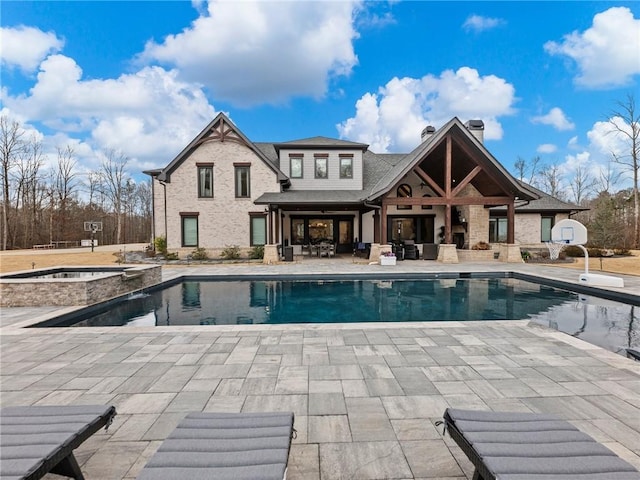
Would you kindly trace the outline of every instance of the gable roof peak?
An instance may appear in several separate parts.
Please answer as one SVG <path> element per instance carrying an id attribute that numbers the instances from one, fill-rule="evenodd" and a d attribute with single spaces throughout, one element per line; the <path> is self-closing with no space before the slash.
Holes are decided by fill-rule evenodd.
<path id="1" fill-rule="evenodd" d="M 171 174 L 174 170 L 200 146 L 203 142 L 211 140 L 219 140 L 220 142 L 231 141 L 242 144 L 250 149 L 275 172 L 280 182 L 286 182 L 287 178 L 273 162 L 250 140 L 243 133 L 229 118 L 225 113 L 219 112 L 209 124 L 157 175 L 159 181 L 169 183 Z"/>

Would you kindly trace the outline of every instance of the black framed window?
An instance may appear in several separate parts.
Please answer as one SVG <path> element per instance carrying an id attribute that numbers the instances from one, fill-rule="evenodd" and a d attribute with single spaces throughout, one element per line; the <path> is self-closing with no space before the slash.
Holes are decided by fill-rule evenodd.
<path id="1" fill-rule="evenodd" d="M 182 232 L 181 234 L 183 247 L 198 247 L 198 216 L 194 215 L 181 215 L 181 228 Z"/>
<path id="2" fill-rule="evenodd" d="M 315 157 L 315 178 L 320 179 L 328 179 L 328 157 Z"/>
<path id="3" fill-rule="evenodd" d="M 266 216 L 262 215 L 251 215 L 250 220 L 250 246 L 265 245 L 266 243 L 267 228 Z"/>
<path id="4" fill-rule="evenodd" d="M 300 157 L 290 157 L 290 174 L 291 178 L 303 178 L 303 157 L 299 156 Z"/>
<path id="5" fill-rule="evenodd" d="M 541 216 L 541 242 L 550 242 L 552 238 L 551 231 L 555 223 L 555 216 Z"/>
<path id="6" fill-rule="evenodd" d="M 506 217 L 491 217 L 489 220 L 489 243 L 503 243 L 507 241 L 507 237 L 508 221 Z"/>
<path id="7" fill-rule="evenodd" d="M 205 166 L 198 166 L 198 196 L 201 198 L 213 198 L 213 165 L 207 165 Z"/>
<path id="8" fill-rule="evenodd" d="M 250 166 L 235 166 L 235 194 L 236 198 L 246 198 L 250 197 Z"/>
<path id="9" fill-rule="evenodd" d="M 340 179 L 348 179 L 353 178 L 353 157 L 340 157 Z"/>

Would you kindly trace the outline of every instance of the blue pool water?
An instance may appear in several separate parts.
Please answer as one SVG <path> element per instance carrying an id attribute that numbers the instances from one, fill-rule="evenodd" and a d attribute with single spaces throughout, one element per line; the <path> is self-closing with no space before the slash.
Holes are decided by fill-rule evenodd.
<path id="1" fill-rule="evenodd" d="M 73 326 L 150 326 L 321 323 L 439 321 L 509 320 L 527 319 L 566 332 L 613 351 L 640 346 L 639 307 L 600 299 L 514 278 L 447 278 L 420 280 L 354 280 L 334 281 L 324 280 L 302 281 L 185 281 L 153 292 L 136 295 L 109 307 L 105 312 L 94 312 L 81 319 L 73 319 Z"/>

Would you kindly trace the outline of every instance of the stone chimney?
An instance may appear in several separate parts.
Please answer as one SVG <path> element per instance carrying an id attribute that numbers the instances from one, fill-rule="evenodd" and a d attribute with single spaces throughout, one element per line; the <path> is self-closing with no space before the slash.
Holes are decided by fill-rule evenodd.
<path id="1" fill-rule="evenodd" d="M 470 120 L 464 124 L 474 137 L 481 143 L 483 143 L 484 137 L 484 122 L 481 120 L 476 119 Z"/>
<path id="2" fill-rule="evenodd" d="M 421 141 L 423 142 L 430 138 L 431 136 L 435 134 L 435 127 L 431 126 L 426 126 L 421 133 Z"/>

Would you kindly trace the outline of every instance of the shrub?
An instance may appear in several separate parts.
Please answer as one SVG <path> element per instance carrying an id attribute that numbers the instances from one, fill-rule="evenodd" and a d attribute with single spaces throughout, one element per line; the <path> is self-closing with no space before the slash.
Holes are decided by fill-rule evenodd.
<path id="1" fill-rule="evenodd" d="M 583 252 L 581 248 L 577 246 L 569 245 L 564 248 L 560 253 L 564 253 L 567 257 L 582 257 L 584 256 Z"/>
<path id="2" fill-rule="evenodd" d="M 599 248 L 594 247 L 590 248 L 587 248 L 587 250 L 589 257 L 595 258 L 604 256 L 604 251 Z"/>
<path id="3" fill-rule="evenodd" d="M 191 258 L 194 260 L 208 260 L 208 255 L 206 249 L 205 249 L 201 247 L 197 247 L 191 254 Z"/>
<path id="4" fill-rule="evenodd" d="M 614 248 L 613 251 L 615 255 L 622 255 L 627 256 L 631 255 L 631 251 L 629 249 L 625 248 Z"/>
<path id="5" fill-rule="evenodd" d="M 472 250 L 490 250 L 491 248 L 491 246 L 486 242 L 485 242 L 482 241 L 478 242 L 472 246 Z"/>
<path id="6" fill-rule="evenodd" d="M 166 237 L 162 236 L 161 236 L 154 238 L 154 244 L 157 252 L 162 255 L 166 257 L 168 252 L 167 251 L 167 242 Z"/>
<path id="7" fill-rule="evenodd" d="M 524 250 L 522 251 L 521 252 L 521 256 L 523 260 L 524 261 L 526 262 L 530 260 L 531 258 L 531 254 L 529 251 L 525 250 Z"/>
<path id="8" fill-rule="evenodd" d="M 179 257 L 178 253 L 174 252 L 170 253 L 168 251 L 165 255 L 165 259 L 168 260 L 178 260 L 179 258 Z"/>
<path id="9" fill-rule="evenodd" d="M 262 245 L 256 245 L 250 250 L 249 254 L 249 258 L 252 259 L 263 259 L 264 257 L 264 246 Z"/>
<path id="10" fill-rule="evenodd" d="M 232 260 L 239 259 L 240 257 L 240 250 L 239 246 L 235 245 L 226 245 L 224 249 L 222 250 L 221 255 L 222 258 L 228 260 Z"/>

